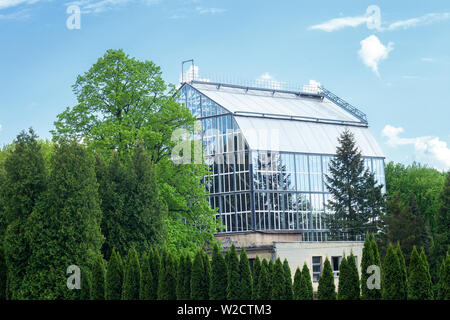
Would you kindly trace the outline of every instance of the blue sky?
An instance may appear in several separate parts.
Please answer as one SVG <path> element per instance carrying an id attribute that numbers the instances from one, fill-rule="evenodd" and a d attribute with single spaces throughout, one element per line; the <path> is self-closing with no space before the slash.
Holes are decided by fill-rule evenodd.
<path id="1" fill-rule="evenodd" d="M 40 0 L 0 0 L 0 145 L 11 142 L 20 130 L 33 126 L 41 137 L 48 138 L 57 114 L 76 103 L 71 88 L 77 75 L 86 71 L 108 48 L 123 49 L 130 55 L 142 60 L 151 60 L 161 67 L 165 80 L 178 84 L 182 60 L 194 58 L 201 74 L 249 80 L 267 79 L 301 85 L 313 79 L 319 82 L 366 113 L 373 133 L 386 155 L 387 159 L 408 164 L 415 160 L 443 170 L 450 168 L 450 132 L 448 123 L 450 118 L 450 6 L 448 1 L 268 1 L 146 0 L 82 0 L 78 1 Z M 67 7 L 77 5 L 81 10 L 81 29 L 69 29 Z"/>

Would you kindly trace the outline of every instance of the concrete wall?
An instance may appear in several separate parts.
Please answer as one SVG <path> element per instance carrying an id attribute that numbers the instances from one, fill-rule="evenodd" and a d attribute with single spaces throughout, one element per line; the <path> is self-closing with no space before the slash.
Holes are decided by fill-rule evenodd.
<path id="1" fill-rule="evenodd" d="M 241 233 L 225 234 L 221 234 L 215 235 L 216 239 L 221 242 L 224 248 L 231 247 L 232 243 L 238 248 L 244 247 L 247 251 L 251 248 L 255 248 L 272 247 L 274 242 L 286 242 L 301 241 L 301 233 L 297 232 L 273 232 L 251 231 L 253 232 Z"/>
<path id="2" fill-rule="evenodd" d="M 287 258 L 291 269 L 292 277 L 293 277 L 298 266 L 301 270 L 305 261 L 311 273 L 311 279 L 313 279 L 312 271 L 312 256 L 322 256 L 322 271 L 323 269 L 323 264 L 327 256 L 331 263 L 331 256 L 343 256 L 343 252 L 347 257 L 352 251 L 357 260 L 357 265 L 359 273 L 361 274 L 360 266 L 362 254 L 362 250 L 364 242 L 342 242 L 273 242 L 273 249 L 275 259 L 279 257 L 282 262 Z M 313 290 L 317 292 L 318 282 L 313 281 Z M 338 279 L 336 275 L 335 280 L 336 290 L 338 285 Z"/>

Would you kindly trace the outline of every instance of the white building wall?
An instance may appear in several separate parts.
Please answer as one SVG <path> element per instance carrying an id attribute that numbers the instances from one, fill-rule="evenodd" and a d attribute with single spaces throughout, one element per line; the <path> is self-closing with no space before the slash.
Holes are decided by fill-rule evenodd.
<path id="1" fill-rule="evenodd" d="M 337 241 L 335 242 L 274 242 L 274 261 L 279 257 L 283 263 L 286 258 L 291 269 L 292 278 L 294 277 L 297 267 L 301 269 L 303 268 L 303 264 L 306 263 L 310 271 L 312 281 L 313 279 L 313 270 L 312 261 L 313 257 L 319 256 L 322 257 L 322 263 L 321 270 L 323 270 L 323 264 L 327 256 L 331 264 L 331 257 L 340 256 L 349 256 L 352 251 L 356 259 L 359 274 L 361 275 L 360 265 L 361 261 L 364 242 L 343 242 Z M 313 288 L 316 293 L 318 286 L 318 282 L 313 281 Z M 338 278 L 335 274 L 335 279 L 336 291 L 338 287 Z"/>

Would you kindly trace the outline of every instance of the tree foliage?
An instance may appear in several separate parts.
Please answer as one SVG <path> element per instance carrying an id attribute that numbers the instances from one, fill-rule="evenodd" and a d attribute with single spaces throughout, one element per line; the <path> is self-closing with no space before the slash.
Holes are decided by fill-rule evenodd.
<path id="1" fill-rule="evenodd" d="M 124 272 L 123 288 L 122 295 L 122 300 L 139 300 L 140 292 L 141 274 L 141 270 L 138 255 L 135 248 L 130 248 L 126 257 L 126 260 Z"/>
<path id="2" fill-rule="evenodd" d="M 205 269 L 203 255 L 202 251 L 198 250 L 194 258 L 191 275 L 191 279 L 190 283 L 191 287 L 191 300 L 207 300 L 209 296 L 208 293 L 208 287 L 206 283 L 205 274 Z"/>
<path id="3" fill-rule="evenodd" d="M 211 276 L 210 299 L 213 300 L 226 300 L 227 292 L 227 273 L 228 275 L 227 266 L 225 260 L 222 254 L 219 250 L 219 248 L 216 243 L 213 249 L 211 267 Z"/>
<path id="4" fill-rule="evenodd" d="M 329 259 L 328 260 L 328 256 L 325 260 L 323 270 L 321 275 L 319 279 L 318 289 L 318 293 L 317 293 L 319 301 L 320 300 L 336 300 L 336 291 L 334 281 L 334 277 Z"/>
<path id="5" fill-rule="evenodd" d="M 240 287 L 241 283 L 239 265 L 239 261 L 236 249 L 233 243 L 229 252 L 228 264 L 228 270 L 227 293 L 227 300 L 238 300 L 240 297 L 240 292 L 241 288 Z"/>
<path id="6" fill-rule="evenodd" d="M 382 278 L 382 295 L 383 299 L 388 300 L 401 300 L 403 297 L 403 291 L 404 285 L 402 277 L 402 271 L 399 259 L 392 245 L 393 244 L 389 244 L 386 255 L 384 259 Z"/>
<path id="7" fill-rule="evenodd" d="M 124 269 L 123 262 L 119 253 L 113 248 L 112 253 L 108 262 L 106 274 L 106 300 L 120 300 L 122 295 Z"/>
<path id="8" fill-rule="evenodd" d="M 271 290 L 271 283 L 272 281 L 269 270 L 269 266 L 266 259 L 263 259 L 262 263 L 261 264 L 261 268 L 257 283 L 257 299 L 260 300 L 270 300 L 272 295 Z"/>
<path id="9" fill-rule="evenodd" d="M 302 300 L 313 300 L 313 289 L 310 272 L 308 267 L 307 266 L 305 262 L 304 264 L 301 273 L 300 289 L 299 294 L 299 299 Z"/>
<path id="10" fill-rule="evenodd" d="M 243 247 L 240 253 L 239 267 L 240 281 L 240 300 L 251 300 L 252 296 L 253 288 L 253 284 L 252 275 L 248 258 L 246 252 Z"/>

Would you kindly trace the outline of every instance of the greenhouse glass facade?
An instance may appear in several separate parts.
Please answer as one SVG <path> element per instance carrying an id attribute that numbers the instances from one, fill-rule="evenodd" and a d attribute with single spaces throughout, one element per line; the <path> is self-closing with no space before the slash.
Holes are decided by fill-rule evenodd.
<path id="1" fill-rule="evenodd" d="M 384 185 L 384 156 L 370 132 L 366 123 L 320 95 L 310 95 L 291 92 L 192 81 L 182 84 L 178 101 L 185 104 L 202 125 L 203 158 L 210 168 L 210 175 L 204 178 L 211 207 L 218 210 L 217 217 L 225 227 L 217 233 L 246 232 L 256 230 L 275 232 L 296 231 L 301 232 L 303 241 L 327 241 L 326 215 L 331 214 L 325 205 L 330 197 L 325 184 L 325 176 L 328 172 L 328 166 L 336 149 L 338 137 L 344 128 L 352 131 L 363 156 L 366 167 L 375 173 L 378 182 Z"/>

